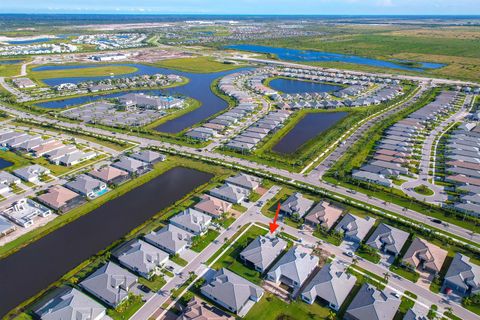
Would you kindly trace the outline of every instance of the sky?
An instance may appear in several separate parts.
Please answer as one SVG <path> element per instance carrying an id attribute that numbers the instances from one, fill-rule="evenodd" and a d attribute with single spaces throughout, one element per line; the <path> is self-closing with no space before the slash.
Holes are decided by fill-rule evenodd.
<path id="1" fill-rule="evenodd" d="M 360 15 L 364 14 L 371 15 L 380 14 L 403 15 L 480 15 L 480 0 L 232 0 L 130 0 L 0 0 L 0 12 L 5 13 L 118 13 L 171 14 L 302 14 L 329 15 Z"/>

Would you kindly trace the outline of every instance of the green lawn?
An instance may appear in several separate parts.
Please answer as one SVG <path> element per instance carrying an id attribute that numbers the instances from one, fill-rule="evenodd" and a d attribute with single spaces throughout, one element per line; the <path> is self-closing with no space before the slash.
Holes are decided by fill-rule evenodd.
<path id="1" fill-rule="evenodd" d="M 178 265 L 182 266 L 183 267 L 187 265 L 188 263 L 188 262 L 177 255 L 171 255 L 170 258 L 170 260 Z"/>
<path id="2" fill-rule="evenodd" d="M 192 250 L 196 252 L 200 252 L 204 250 L 207 246 L 217 238 L 220 233 L 219 232 L 215 230 L 209 229 L 206 234 L 200 237 L 194 241 L 191 247 Z"/>
<path id="3" fill-rule="evenodd" d="M 269 293 L 265 293 L 265 295 L 258 303 L 257 302 L 243 319 L 247 320 L 307 320 L 326 319 L 331 310 L 315 302 L 311 305 L 299 300 L 288 303 Z"/>
<path id="4" fill-rule="evenodd" d="M 142 277 L 139 277 L 138 279 L 140 284 L 142 284 L 148 287 L 151 291 L 156 292 L 160 290 L 165 284 L 166 282 L 163 276 L 155 275 L 150 279 L 146 279 Z"/>
<path id="5" fill-rule="evenodd" d="M 371 262 L 375 264 L 377 264 L 379 263 L 381 258 L 379 254 L 377 253 L 372 253 L 359 249 L 354 253 L 357 255 L 362 258 Z"/>
<path id="6" fill-rule="evenodd" d="M 246 266 L 240 261 L 239 256 L 240 252 L 253 240 L 260 235 L 264 235 L 268 232 L 262 228 L 261 228 L 254 225 L 249 228 L 247 232 L 243 235 L 223 254 L 212 267 L 215 269 L 226 268 L 234 272 L 252 282 L 258 284 L 261 282 L 260 273 L 251 268 Z M 220 251 L 224 250 L 222 247 Z"/>
<path id="7" fill-rule="evenodd" d="M 420 276 L 418 272 L 414 271 L 411 270 L 401 266 L 397 266 L 392 264 L 389 269 L 391 271 L 408 280 L 414 283 L 416 283 L 418 281 L 419 277 Z"/>
<path id="8" fill-rule="evenodd" d="M 119 305 L 116 309 L 107 309 L 107 315 L 108 315 L 115 320 L 128 320 L 144 303 L 141 297 L 131 294 L 127 300 Z"/>
<path id="9" fill-rule="evenodd" d="M 139 69 L 129 66 L 117 66 L 113 65 L 111 66 L 102 66 L 89 68 L 73 69 L 54 70 L 42 71 L 30 71 L 29 74 L 32 79 L 40 80 L 45 79 L 57 78 L 80 77 L 86 77 L 107 76 L 112 74 L 116 75 L 120 75 L 134 73 Z M 36 66 L 32 66 L 33 69 Z"/>
<path id="10" fill-rule="evenodd" d="M 2 159 L 14 163 L 9 167 L 5 168 L 4 170 L 8 171 L 12 171 L 25 166 L 32 164 L 32 162 L 26 158 L 13 152 L 9 151 L 0 151 L 0 158 Z"/>
<path id="11" fill-rule="evenodd" d="M 1 64 L 0 62 L 0 77 L 10 77 L 15 76 L 20 74 L 21 68 L 21 64 Z"/>
<path id="12" fill-rule="evenodd" d="M 244 66 L 244 65 L 229 64 L 214 60 L 213 58 L 201 56 L 201 57 L 188 58 L 172 59 L 160 61 L 153 64 L 153 65 L 158 67 L 174 69 L 186 72 L 199 73 L 211 73 L 232 70 Z"/>
<path id="13" fill-rule="evenodd" d="M 413 189 L 416 193 L 427 196 L 430 196 L 434 194 L 434 191 L 429 188 L 425 185 L 422 185 L 418 186 Z"/>

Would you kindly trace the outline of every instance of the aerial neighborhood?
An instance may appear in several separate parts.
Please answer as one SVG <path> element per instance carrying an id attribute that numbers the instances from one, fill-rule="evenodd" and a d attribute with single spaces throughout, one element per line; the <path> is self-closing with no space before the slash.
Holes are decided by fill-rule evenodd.
<path id="1" fill-rule="evenodd" d="M 414 320 L 476 320 L 480 318 L 480 154 L 479 5 L 474 1 L 346 1 L 278 1 L 250 2 L 177 1 L 169 4 L 148 2 L 112 2 L 13 1 L 0 7 L 0 317 L 7 320 Z"/>

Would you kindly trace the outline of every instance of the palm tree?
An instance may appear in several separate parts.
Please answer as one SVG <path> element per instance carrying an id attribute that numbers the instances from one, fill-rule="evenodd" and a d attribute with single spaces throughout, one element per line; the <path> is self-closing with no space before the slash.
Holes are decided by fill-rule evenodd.
<path id="1" fill-rule="evenodd" d="M 384 279 L 388 284 L 388 281 L 391 275 L 389 274 L 391 273 L 385 272 L 384 274 L 383 272 Z"/>
<path id="2" fill-rule="evenodd" d="M 327 317 L 327 320 L 335 320 L 337 316 L 335 312 L 333 310 L 329 310 L 329 313 Z"/>
<path id="3" fill-rule="evenodd" d="M 352 265 L 355 266 L 357 265 L 359 261 L 357 257 L 354 257 L 352 260 Z"/>

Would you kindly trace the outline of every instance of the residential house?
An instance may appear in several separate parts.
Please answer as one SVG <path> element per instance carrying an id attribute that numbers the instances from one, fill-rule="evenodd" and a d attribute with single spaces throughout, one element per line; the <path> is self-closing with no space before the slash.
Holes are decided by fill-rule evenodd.
<path id="1" fill-rule="evenodd" d="M 50 188 L 44 193 L 37 197 L 38 201 L 53 209 L 61 212 L 65 212 L 77 206 L 83 202 L 82 197 L 78 194 L 60 185 L 57 185 Z"/>
<path id="2" fill-rule="evenodd" d="M 470 258 L 460 253 L 456 253 L 444 277 L 443 289 L 442 291 L 447 293 L 452 292 L 461 296 L 466 296 L 478 294 L 480 293 L 480 266 L 477 265 L 470 261 Z"/>
<path id="3" fill-rule="evenodd" d="M 211 195 L 218 198 L 232 203 L 237 204 L 241 203 L 245 198 L 249 196 L 250 192 L 249 190 L 244 188 L 228 184 L 224 184 L 217 188 L 210 190 Z"/>
<path id="4" fill-rule="evenodd" d="M 152 275 L 168 261 L 169 254 L 142 240 L 138 239 L 133 239 L 124 244 L 113 252 L 112 254 L 121 264 L 129 269 L 133 272 L 138 274 L 144 278 L 148 279 L 152 277 Z"/>
<path id="5" fill-rule="evenodd" d="M 195 297 L 187 303 L 185 308 L 181 314 L 176 320 L 234 320 L 234 318 L 221 310 L 213 306 L 198 298 L 199 297 Z"/>
<path id="6" fill-rule="evenodd" d="M 212 218 L 208 215 L 191 208 L 188 208 L 170 219 L 170 223 L 178 227 L 196 235 L 201 235 L 207 232 L 208 228 L 211 223 Z"/>
<path id="7" fill-rule="evenodd" d="M 245 279 L 226 269 L 224 268 L 218 270 L 212 279 L 201 288 L 201 293 L 208 298 L 214 301 L 231 312 L 241 316 L 246 314 L 253 305 L 253 303 L 258 302 L 264 294 L 264 290 L 258 286 Z"/>
<path id="8" fill-rule="evenodd" d="M 94 178 L 104 182 L 111 185 L 118 185 L 129 179 L 129 175 L 126 171 L 110 166 L 104 166 L 98 169 L 93 170 L 88 173 L 87 174 Z"/>
<path id="9" fill-rule="evenodd" d="M 42 320 L 105 320 L 109 319 L 106 315 L 106 308 L 91 298 L 75 288 L 67 287 L 63 287 L 54 292 L 47 301 L 43 302 L 39 307 L 34 310 L 35 315 Z"/>
<path id="10" fill-rule="evenodd" d="M 325 264 L 322 268 L 313 278 L 304 289 L 301 295 L 302 300 L 312 305 L 317 297 L 318 298 L 327 303 L 333 310 L 338 311 L 344 302 L 348 295 L 355 285 L 357 278 L 347 272 L 344 265 L 337 261 L 335 262 Z"/>
<path id="11" fill-rule="evenodd" d="M 409 233 L 390 226 L 381 222 L 366 242 L 366 244 L 376 249 L 391 255 L 397 256 L 406 242 L 409 236 Z"/>
<path id="12" fill-rule="evenodd" d="M 232 207 L 232 203 L 213 197 L 209 195 L 202 195 L 200 200 L 194 207 L 194 209 L 209 215 L 214 218 L 218 218 L 229 211 Z"/>
<path id="13" fill-rule="evenodd" d="M 300 288 L 304 282 L 312 273 L 316 268 L 319 262 L 319 258 L 309 253 L 303 248 L 298 246 L 294 246 L 287 251 L 275 264 L 270 270 L 267 275 L 267 279 L 276 283 L 282 283 L 295 289 Z"/>
<path id="14" fill-rule="evenodd" d="M 13 174 L 25 181 L 30 182 L 38 182 L 41 176 L 50 174 L 50 170 L 39 165 L 34 164 L 36 165 L 31 165 L 26 167 L 20 168 L 14 171 L 13 170 Z"/>
<path id="15" fill-rule="evenodd" d="M 21 180 L 17 177 L 5 171 L 0 171 L 0 184 L 3 184 L 9 186 L 13 184 L 14 185 L 20 184 L 21 182 Z"/>
<path id="16" fill-rule="evenodd" d="M 439 273 L 444 262 L 448 254 L 447 251 L 420 238 L 415 238 L 405 253 L 402 259 L 402 264 L 410 268 L 422 270 L 435 274 Z"/>
<path id="17" fill-rule="evenodd" d="M 152 231 L 152 232 L 144 236 L 145 241 L 171 254 L 176 254 L 185 249 L 189 242 L 193 234 L 182 229 L 172 224 L 168 224 L 168 225 L 156 231 Z"/>
<path id="18" fill-rule="evenodd" d="M 1 216 L 0 217 L 0 238 L 7 235 L 12 232 L 16 230 L 16 227 L 5 218 Z"/>
<path id="19" fill-rule="evenodd" d="M 78 285 L 111 307 L 115 308 L 128 298 L 128 295 L 133 286 L 137 283 L 138 279 L 135 275 L 124 269 L 112 262 L 108 262 L 108 263 L 99 268 Z"/>
<path id="20" fill-rule="evenodd" d="M 25 228 L 29 227 L 33 225 L 33 220 L 38 217 L 46 217 L 51 214 L 51 210 L 44 206 L 28 198 L 23 198 L 14 203 L 9 207 L 2 212 L 2 214 L 14 222 L 21 226 Z"/>
<path id="21" fill-rule="evenodd" d="M 335 229 L 336 231 L 344 233 L 344 238 L 349 241 L 357 242 L 358 243 L 362 241 L 368 233 L 375 223 L 375 219 L 368 217 L 363 218 L 347 213 L 337 225 Z"/>
<path id="22" fill-rule="evenodd" d="M 108 190 L 106 184 L 99 180 L 93 178 L 85 174 L 79 175 L 73 180 L 65 184 L 65 187 L 78 193 L 82 195 L 92 199 L 102 194 Z"/>
<path id="23" fill-rule="evenodd" d="M 225 182 L 231 185 L 233 185 L 247 189 L 252 191 L 257 189 L 259 186 L 262 180 L 260 178 L 242 173 L 238 173 L 238 174 L 232 177 L 229 177 Z"/>
<path id="24" fill-rule="evenodd" d="M 302 194 L 297 192 L 289 196 L 287 200 L 282 203 L 280 208 L 280 212 L 285 215 L 290 216 L 297 214 L 301 217 L 304 217 L 314 204 L 314 201 L 304 197 Z"/>
<path id="25" fill-rule="evenodd" d="M 131 158 L 141 161 L 145 163 L 152 164 L 166 160 L 166 156 L 157 152 L 149 150 L 143 150 L 138 152 L 137 152 L 130 155 Z"/>
<path id="26" fill-rule="evenodd" d="M 393 320 L 394 317 L 400 305 L 401 301 L 399 299 L 385 291 L 381 291 L 366 282 L 360 289 L 348 307 L 344 316 L 344 320 Z"/>
<path id="27" fill-rule="evenodd" d="M 259 236 L 256 238 L 245 247 L 240 254 L 240 258 L 244 263 L 252 265 L 256 271 L 263 273 L 286 248 L 288 243 L 282 239 L 277 237 L 263 236 Z"/>
<path id="28" fill-rule="evenodd" d="M 119 160 L 115 162 L 112 163 L 112 166 L 124 171 L 126 171 L 134 175 L 140 175 L 146 172 L 150 169 L 150 165 L 147 163 L 129 157 L 123 156 L 121 156 Z"/>
<path id="29" fill-rule="evenodd" d="M 321 226 L 328 230 L 330 229 L 341 216 L 344 210 L 326 201 L 321 201 L 311 209 L 308 213 L 304 218 L 305 224 L 309 225 L 313 227 Z"/>

